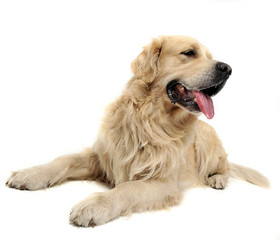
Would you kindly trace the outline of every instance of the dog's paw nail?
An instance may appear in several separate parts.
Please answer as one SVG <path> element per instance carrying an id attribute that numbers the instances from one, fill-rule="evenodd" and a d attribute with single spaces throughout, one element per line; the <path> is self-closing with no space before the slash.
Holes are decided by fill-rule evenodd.
<path id="1" fill-rule="evenodd" d="M 95 226 L 94 221 L 92 218 L 89 222 L 88 226 L 90 227 L 94 227 Z"/>

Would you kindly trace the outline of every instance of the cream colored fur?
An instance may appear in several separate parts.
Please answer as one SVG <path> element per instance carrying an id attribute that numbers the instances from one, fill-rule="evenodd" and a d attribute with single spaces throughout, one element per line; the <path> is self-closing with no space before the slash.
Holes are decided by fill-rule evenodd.
<path id="1" fill-rule="evenodd" d="M 96 193 L 75 206 L 70 216 L 70 220 L 72 224 L 85 227 L 103 224 L 122 215 L 135 212 L 158 209 L 178 204 L 183 190 L 190 187 L 205 184 L 217 189 L 223 189 L 226 185 L 229 176 L 237 177 L 263 187 L 268 187 L 268 180 L 254 170 L 227 162 L 227 155 L 217 135 L 212 127 L 198 119 L 198 115 L 189 112 L 177 105 L 171 104 L 166 92 L 166 86 L 169 81 L 176 78 L 183 79 L 188 85 L 194 87 L 199 82 L 207 80 L 211 68 L 216 62 L 206 48 L 196 40 L 188 37 L 168 36 L 153 40 L 131 64 L 132 70 L 134 75 L 127 85 L 122 95 L 106 109 L 106 113 L 99 132 L 98 138 L 93 147 L 78 154 L 62 156 L 50 163 L 16 172 L 12 174 L 7 183 L 9 187 L 25 190 L 34 190 L 46 188 L 70 180 L 91 179 L 108 183 L 113 187 L 110 191 L 102 193 Z M 199 56 L 193 61 L 178 53 L 190 49 L 195 49 Z"/>

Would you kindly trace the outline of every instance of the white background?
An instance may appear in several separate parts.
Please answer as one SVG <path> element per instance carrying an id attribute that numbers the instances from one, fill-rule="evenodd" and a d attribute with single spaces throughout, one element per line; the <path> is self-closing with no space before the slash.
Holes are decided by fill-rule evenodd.
<path id="1" fill-rule="evenodd" d="M 279 182 L 279 158 L 280 83 L 279 70 L 280 66 L 279 5 L 274 1 L 238 0 L 180 1 L 112 1 L 0 1 L 0 108 L 0 239 L 129 239 L 280 239 Z M 96 136 L 104 107 L 118 96 L 131 75 L 130 63 L 151 39 L 160 35 L 188 35 L 197 38 L 211 50 L 215 59 L 226 62 L 232 66 L 233 73 L 224 89 L 214 100 L 216 116 L 209 123 L 215 127 L 229 155 L 229 160 L 258 170 L 269 178 L 272 186 L 269 191 L 231 178 L 225 191 L 218 191 L 211 189 L 193 189 L 186 192 L 181 205 L 167 210 L 138 214 L 121 218 L 102 226 L 86 229 L 74 227 L 68 224 L 68 216 L 72 206 L 93 192 L 107 190 L 104 186 L 91 182 L 72 182 L 47 190 L 34 192 L 18 191 L 4 187 L 10 171 L 44 163 L 62 154 L 81 151 L 85 146 L 91 146 Z"/>

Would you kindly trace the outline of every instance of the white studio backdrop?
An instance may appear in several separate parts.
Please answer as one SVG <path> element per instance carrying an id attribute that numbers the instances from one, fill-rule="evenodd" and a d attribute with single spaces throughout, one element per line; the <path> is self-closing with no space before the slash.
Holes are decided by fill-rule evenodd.
<path id="1" fill-rule="evenodd" d="M 280 239 L 279 214 L 280 159 L 279 154 L 280 86 L 279 67 L 280 46 L 279 25 L 280 21 L 278 1 L 229 0 L 157 1 L 61 1 L 0 1 L 0 198 L 0 239 L 77 239 L 111 238 L 134 239 L 245 239 Z M 233 73 L 223 91 L 214 98 L 216 116 L 210 121 L 200 117 L 215 127 L 229 155 L 229 160 L 258 170 L 269 178 L 272 186 L 270 190 L 264 190 L 244 182 L 231 179 L 226 190 L 218 191 L 211 189 L 194 189 L 186 192 L 181 205 L 167 210 L 138 214 L 118 219 L 106 225 L 90 229 L 75 228 L 68 224 L 68 216 L 72 206 L 94 192 L 108 190 L 103 186 L 89 182 L 73 182 L 44 191 L 30 192 L 17 191 L 4 186 L 11 171 L 47 162 L 62 154 L 77 152 L 92 144 L 97 134 L 104 107 L 120 95 L 125 83 L 131 78 L 130 63 L 151 39 L 161 35 L 188 35 L 196 38 L 209 48 L 215 59 L 229 63 L 233 69 Z"/>

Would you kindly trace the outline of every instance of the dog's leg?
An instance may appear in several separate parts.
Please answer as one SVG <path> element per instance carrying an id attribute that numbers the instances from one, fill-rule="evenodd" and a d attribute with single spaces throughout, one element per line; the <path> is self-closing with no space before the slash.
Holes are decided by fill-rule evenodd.
<path id="1" fill-rule="evenodd" d="M 230 166 L 227 160 L 227 155 L 220 140 L 215 131 L 212 127 L 205 123 L 199 120 L 197 131 L 194 147 L 196 152 L 196 162 L 198 166 L 198 169 L 201 180 L 211 187 L 215 189 L 223 189 L 226 185 L 229 175 L 230 170 Z"/>
<path id="2" fill-rule="evenodd" d="M 229 175 L 230 170 L 230 166 L 227 160 L 227 155 L 224 150 L 222 145 L 221 142 L 219 142 L 213 152 L 208 155 L 212 156 L 207 165 L 207 170 L 204 177 L 206 184 L 215 189 L 224 189 L 226 186 Z"/>
<path id="3" fill-rule="evenodd" d="M 139 212 L 147 210 L 159 209 L 165 207 L 178 204 L 180 199 L 180 194 L 177 188 L 177 185 L 170 181 L 166 182 L 159 180 L 151 180 L 149 181 L 135 181 L 123 183 L 108 192 L 102 193 L 96 193 L 76 205 L 72 210 L 70 217 L 70 222 L 77 226 L 88 227 L 92 227 L 96 225 L 100 225 L 110 221 L 122 215 L 128 214 L 132 212 Z"/>
<path id="4" fill-rule="evenodd" d="M 98 158 L 89 148 L 86 151 L 76 154 L 62 156 L 49 163 L 42 165 L 37 166 L 19 171 L 13 172 L 7 182 L 6 185 L 12 188 L 23 190 L 37 190 L 46 188 L 63 182 L 67 180 L 84 179 L 91 177 L 96 177 L 101 174 Z"/>
<path id="5" fill-rule="evenodd" d="M 230 171 L 230 165 L 227 160 L 227 154 L 226 154 L 221 142 L 218 138 L 215 144 L 217 144 L 215 148 L 213 148 L 213 152 L 210 152 L 211 159 L 209 159 L 206 174 L 204 177 L 206 184 L 215 189 L 224 189 L 226 186 Z"/>

